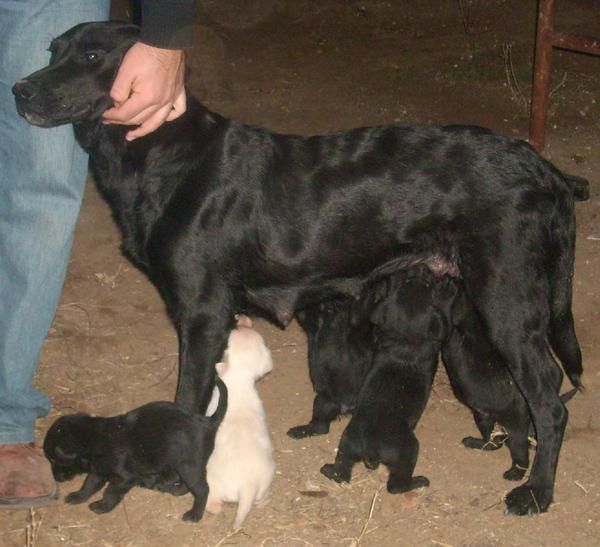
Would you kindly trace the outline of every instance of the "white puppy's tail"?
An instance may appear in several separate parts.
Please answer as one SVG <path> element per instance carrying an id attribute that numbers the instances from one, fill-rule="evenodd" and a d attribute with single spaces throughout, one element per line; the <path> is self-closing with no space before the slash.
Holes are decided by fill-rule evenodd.
<path id="1" fill-rule="evenodd" d="M 246 489 L 240 493 L 236 515 L 233 526 L 233 530 L 239 530 L 242 526 L 242 525 L 251 509 L 254 503 L 255 499 L 256 491 Z"/>

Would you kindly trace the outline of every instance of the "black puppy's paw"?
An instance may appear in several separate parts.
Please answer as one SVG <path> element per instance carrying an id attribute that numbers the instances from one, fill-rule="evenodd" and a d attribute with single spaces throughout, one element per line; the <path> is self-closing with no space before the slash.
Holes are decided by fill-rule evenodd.
<path id="1" fill-rule="evenodd" d="M 351 477 L 349 473 L 344 472 L 340 470 L 333 464 L 326 464 L 321 467 L 320 472 L 329 479 L 339 483 L 346 482 L 350 482 Z"/>
<path id="2" fill-rule="evenodd" d="M 498 440 L 494 439 L 486 440 L 479 438 L 469 436 L 462 439 L 462 444 L 469 449 L 486 450 L 496 450 L 502 447 L 503 443 Z"/>
<path id="3" fill-rule="evenodd" d="M 196 522 L 200 521 L 204 513 L 193 508 L 189 510 L 182 516 L 182 520 L 188 522 Z"/>
<path id="4" fill-rule="evenodd" d="M 189 489 L 185 483 L 174 483 L 174 484 L 165 489 L 164 492 L 168 493 L 174 496 L 181 496 L 187 494 L 189 491 Z"/>
<path id="5" fill-rule="evenodd" d="M 103 514 L 111 511 L 114 507 L 112 504 L 107 504 L 102 501 L 104 500 L 100 500 L 89 504 L 88 508 L 97 514 Z"/>
<path id="6" fill-rule="evenodd" d="M 89 497 L 83 495 L 78 491 L 69 494 L 65 496 L 64 501 L 69 504 L 79 504 L 85 502 L 88 498 Z"/>
<path id="7" fill-rule="evenodd" d="M 368 457 L 363 458 L 363 462 L 366 468 L 370 470 L 375 470 L 379 467 L 380 463 L 380 459 L 373 457 L 374 458 Z"/>
<path id="8" fill-rule="evenodd" d="M 329 432 L 329 424 L 320 424 L 308 423 L 310 424 L 296 426 L 291 428 L 287 431 L 287 435 L 295 439 L 300 439 L 305 438 L 311 436 L 323 435 Z"/>
<path id="9" fill-rule="evenodd" d="M 503 473 L 503 478 L 507 480 L 514 481 L 518 481 L 522 480 L 528 468 L 524 468 L 517 465 L 513 464 L 510 469 Z"/>
<path id="10" fill-rule="evenodd" d="M 414 476 L 408 482 L 404 479 L 400 480 L 390 477 L 387 483 L 387 491 L 391 494 L 395 494 L 407 492 L 419 488 L 423 487 L 427 487 L 431 484 L 428 478 L 424 476 Z"/>
<path id="11" fill-rule="evenodd" d="M 552 499 L 550 492 L 544 492 L 548 489 L 534 489 L 526 483 L 514 489 L 506 495 L 505 501 L 508 513 L 518 515 L 533 515 L 547 511 Z"/>

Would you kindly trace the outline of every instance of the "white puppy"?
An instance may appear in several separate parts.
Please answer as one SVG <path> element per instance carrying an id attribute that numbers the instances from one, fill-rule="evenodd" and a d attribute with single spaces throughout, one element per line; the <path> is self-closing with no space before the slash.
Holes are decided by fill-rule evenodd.
<path id="1" fill-rule="evenodd" d="M 228 388 L 228 407 L 224 418 L 217 431 L 214 450 L 207 463 L 207 477 L 209 492 L 206 508 L 210 513 L 217 514 L 221 511 L 223 502 L 237 502 L 238 506 L 233 528 L 239 529 L 254 503 L 263 500 L 273 479 L 275 467 L 264 408 L 255 388 L 255 381 L 272 370 L 271 354 L 260 334 L 253 329 L 251 320 L 245 316 L 238 316 L 238 326 L 230 334 L 223 361 L 216 364 L 216 371 Z M 214 392 L 206 414 L 211 414 L 217 404 L 219 392 Z"/>

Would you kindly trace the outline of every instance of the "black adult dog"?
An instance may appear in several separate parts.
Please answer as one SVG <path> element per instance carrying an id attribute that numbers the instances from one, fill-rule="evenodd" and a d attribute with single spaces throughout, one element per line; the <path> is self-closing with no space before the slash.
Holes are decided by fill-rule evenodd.
<path id="1" fill-rule="evenodd" d="M 561 173 L 523 141 L 476 127 L 375 127 L 306 138 L 279 134 L 225 119 L 189 97 L 186 114 L 144 138 L 129 143 L 124 138 L 127 128 L 101 124 L 101 113 L 112 104 L 108 90 L 125 52 L 138 39 L 138 27 L 119 23 L 80 24 L 52 41 L 50 65 L 18 82 L 13 88 L 19 112 L 31 123 L 44 127 L 73 122 L 77 139 L 90 154 L 97 183 L 106 198 L 123 233 L 123 250 L 149 277 L 160 291 L 179 336 L 180 366 L 176 403 L 188 410 L 203 411 L 209 400 L 214 379 L 213 367 L 222 354 L 237 311 L 248 305 L 272 311 L 282 325 L 292 320 L 294 309 L 334 291 L 354 290 L 348 282 L 427 258 L 459 267 L 468 294 L 481 315 L 490 340 L 506 360 L 531 409 L 537 433 L 538 447 L 529 480 L 506 495 L 508 510 L 519 515 L 547 510 L 552 500 L 556 467 L 568 413 L 554 390 L 556 366 L 547 339 L 575 384 L 579 384 L 582 366 L 571 310 L 575 233 L 574 192 L 585 198 L 586 182 Z M 453 255 L 440 258 L 434 234 L 444 234 L 452 243 Z"/>
<path id="2" fill-rule="evenodd" d="M 218 377 L 216 381 L 220 395 L 217 409 L 210 417 L 186 413 L 170 402 L 152 402 L 122 415 L 111 417 L 94 417 L 84 414 L 65 415 L 54 422 L 44 440 L 44 452 L 51 464 L 54 477 L 59 481 L 69 480 L 78 474 L 88 473 L 80 490 L 65 496 L 65 502 L 75 504 L 85 502 L 108 482 L 102 498 L 90 504 L 90 509 L 97 513 L 105 513 L 114 509 L 132 487 L 139 486 L 180 494 L 190 491 L 194 499 L 192 508 L 183 515 L 184 520 L 198 522 L 203 515 L 208 495 L 208 486 L 206 478 L 206 464 L 213 450 L 216 431 L 226 412 L 228 393 L 225 385 Z"/>
<path id="3" fill-rule="evenodd" d="M 351 411 L 355 408 L 359 392 L 372 365 L 375 343 L 373 327 L 369 317 L 374 300 L 375 289 L 366 286 L 359 300 L 351 297 L 329 299 L 296 311 L 295 317 L 307 335 L 309 373 L 315 394 L 311 419 L 308 424 L 292 427 L 287 434 L 294 438 L 325 434 L 329 432 L 330 422 L 340 415 Z"/>
<path id="4" fill-rule="evenodd" d="M 388 287 L 385 297 L 375 304 L 369 318 L 376 327 L 377 341 L 373 365 L 360 392 L 356 409 L 341 438 L 334 464 L 326 464 L 320 469 L 324 475 L 338 482 L 350 481 L 353 464 L 362 460 L 368 468 L 375 469 L 381 463 L 389 468 L 387 490 L 391 493 L 399 493 L 430 485 L 426 477 L 413 475 L 419 452 L 419 444 L 414 431 L 428 401 L 442 343 L 448 335 L 450 310 L 456 291 L 456 285 L 449 277 L 435 278 L 426 266 L 422 265 L 392 276 L 384 282 Z"/>

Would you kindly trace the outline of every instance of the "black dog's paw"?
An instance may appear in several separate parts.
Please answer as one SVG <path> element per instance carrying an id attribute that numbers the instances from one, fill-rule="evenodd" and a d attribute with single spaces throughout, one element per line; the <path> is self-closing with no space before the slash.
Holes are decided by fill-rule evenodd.
<path id="1" fill-rule="evenodd" d="M 308 423 L 310 424 L 296 426 L 291 428 L 287 431 L 287 435 L 295 439 L 300 439 L 305 438 L 311 436 L 323 435 L 329 433 L 329 426 L 326 424 L 316 424 Z"/>
<path id="2" fill-rule="evenodd" d="M 87 499 L 87 497 L 82 495 L 79 491 L 77 491 L 69 494 L 65 496 L 64 501 L 69 504 L 79 504 L 85 502 Z"/>
<path id="3" fill-rule="evenodd" d="M 174 496 L 181 496 L 187 494 L 189 491 L 189 489 L 185 483 L 176 483 L 171 486 L 164 491 Z"/>
<path id="4" fill-rule="evenodd" d="M 527 469 L 514 464 L 513 464 L 510 469 L 503 473 L 503 478 L 507 480 L 514 481 L 518 481 L 522 480 L 527 470 Z"/>
<path id="5" fill-rule="evenodd" d="M 377 458 L 375 458 L 367 457 L 363 459 L 363 462 L 366 468 L 370 470 L 375 470 L 379 467 L 380 463 L 379 459 Z"/>
<path id="6" fill-rule="evenodd" d="M 342 472 L 333 464 L 326 464 L 321 467 L 320 472 L 329 479 L 339 483 L 346 482 L 350 482 L 350 474 Z"/>
<path id="7" fill-rule="evenodd" d="M 192 509 L 188 510 L 182 517 L 183 522 L 184 521 L 191 522 L 196 522 L 200 521 L 203 515 L 202 511 L 195 510 L 193 507 Z"/>
<path id="8" fill-rule="evenodd" d="M 391 494 L 397 494 L 407 492 L 419 488 L 423 487 L 427 487 L 431 484 L 428 478 L 424 476 L 414 476 L 408 482 L 404 479 L 400 480 L 390 477 L 387 483 L 387 491 Z"/>
<path id="9" fill-rule="evenodd" d="M 105 503 L 101 500 L 89 504 L 88 508 L 97 514 L 103 514 L 111 511 L 114 507 L 114 506 Z"/>
<path id="10" fill-rule="evenodd" d="M 535 489 L 524 483 L 507 494 L 505 501 L 508 513 L 518 515 L 533 515 L 547 511 L 552 499 L 551 495 L 539 489 Z"/>
<path id="11" fill-rule="evenodd" d="M 170 494 L 174 496 L 181 496 L 187 494 L 189 491 L 189 489 L 185 483 L 181 482 L 174 482 L 172 483 L 160 483 L 153 486 L 151 488 L 157 491 Z"/>
<path id="12" fill-rule="evenodd" d="M 469 449 L 486 450 L 496 450 L 502 447 L 502 443 L 496 441 L 491 439 L 487 441 L 481 438 L 471 437 L 473 436 L 469 436 L 462 439 L 462 444 Z"/>

